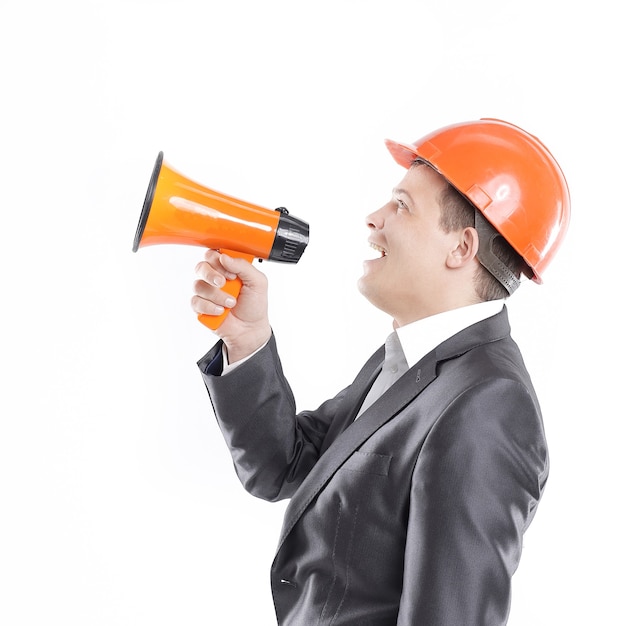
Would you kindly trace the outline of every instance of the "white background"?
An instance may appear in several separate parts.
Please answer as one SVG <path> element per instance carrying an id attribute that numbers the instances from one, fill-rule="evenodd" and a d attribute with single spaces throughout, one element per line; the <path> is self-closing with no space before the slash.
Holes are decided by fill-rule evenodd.
<path id="1" fill-rule="evenodd" d="M 132 241 L 153 163 L 160 149 L 173 167 L 214 188 L 270 208 L 282 205 L 311 224 L 311 242 L 299 265 L 262 264 L 271 281 L 272 318 L 285 366 L 301 408 L 312 408 L 346 384 L 389 331 L 389 320 L 359 296 L 355 286 L 367 249 L 364 216 L 382 204 L 403 174 L 384 149 L 385 136 L 408 142 L 449 123 L 494 116 L 516 123 L 541 138 L 558 158 L 570 182 L 573 218 L 568 238 L 540 287 L 526 283 L 509 303 L 514 336 L 522 348 L 542 401 L 553 466 L 544 500 L 526 537 L 522 563 L 515 577 L 510 626 L 624 624 L 624 531 L 623 280 L 625 125 L 623 24 L 615 2 L 529 1 L 316 0 L 143 0 L 0 0 L 1 340 L 0 513 L 0 623 L 7 626 L 39 624 L 149 626 L 274 623 L 268 573 L 285 508 L 253 499 L 239 486 L 195 363 L 213 343 L 213 335 L 196 321 L 189 304 L 199 248 L 160 245 L 131 253 Z"/>

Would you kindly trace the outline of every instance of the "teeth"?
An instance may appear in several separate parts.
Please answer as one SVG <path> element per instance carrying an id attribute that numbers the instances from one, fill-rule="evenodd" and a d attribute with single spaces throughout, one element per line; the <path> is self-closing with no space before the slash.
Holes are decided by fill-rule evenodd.
<path id="1" fill-rule="evenodd" d="M 369 243 L 370 247 L 380 253 L 381 253 L 382 256 L 386 256 L 387 253 L 385 249 L 378 245 L 371 242 Z"/>

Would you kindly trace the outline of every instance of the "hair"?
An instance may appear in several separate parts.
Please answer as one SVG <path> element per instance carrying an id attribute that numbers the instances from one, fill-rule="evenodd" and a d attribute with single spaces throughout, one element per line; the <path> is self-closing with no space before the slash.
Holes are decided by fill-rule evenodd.
<path id="1" fill-rule="evenodd" d="M 452 231 L 475 226 L 475 213 L 477 209 L 472 203 L 444 178 L 446 185 L 439 195 L 438 199 L 441 211 L 439 225 L 446 234 Z M 478 298 L 482 301 L 487 301 L 508 298 L 509 294 L 506 288 L 481 263 L 474 276 L 474 287 Z M 492 246 L 493 253 L 519 278 L 527 266 L 523 259 L 502 236 L 498 235 L 493 239 Z M 430 164 L 417 158 L 412 164 L 414 166 L 420 164 L 426 165 L 434 169 Z"/>

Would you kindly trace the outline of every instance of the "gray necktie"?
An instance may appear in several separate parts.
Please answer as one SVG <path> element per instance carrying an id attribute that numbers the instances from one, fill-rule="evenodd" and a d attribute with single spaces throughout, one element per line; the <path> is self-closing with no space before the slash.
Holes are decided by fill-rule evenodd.
<path id="1" fill-rule="evenodd" d="M 395 331 L 388 336 L 385 342 L 385 356 L 383 365 L 380 373 L 374 382 L 359 411 L 357 418 L 368 408 L 397 380 L 409 369 L 407 362 L 397 334 Z"/>

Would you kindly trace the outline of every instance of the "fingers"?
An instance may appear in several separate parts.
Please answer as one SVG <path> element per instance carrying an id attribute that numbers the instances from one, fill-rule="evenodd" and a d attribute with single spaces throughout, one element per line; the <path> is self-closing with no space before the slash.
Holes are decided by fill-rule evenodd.
<path id="1" fill-rule="evenodd" d="M 196 280 L 193 285 L 194 291 L 191 301 L 192 308 L 197 314 L 216 315 L 221 315 L 226 308 L 231 309 L 236 305 L 237 301 L 233 295 L 225 291 L 216 285 L 209 284 L 203 280 Z"/>
<path id="2" fill-rule="evenodd" d="M 206 250 L 205 259 L 196 266 L 195 270 L 198 277 L 193 286 L 194 294 L 191 301 L 192 308 L 197 314 L 216 315 L 221 315 L 226 308 L 233 308 L 236 304 L 236 297 L 240 286 L 239 282 L 227 284 L 227 281 L 233 281 L 237 278 L 236 274 L 228 270 L 222 265 L 220 252 L 213 250 Z"/>
<path id="3" fill-rule="evenodd" d="M 232 309 L 238 302 L 242 284 L 248 303 L 245 308 L 253 307 L 255 301 L 259 296 L 263 298 L 267 290 L 267 280 L 264 274 L 252 266 L 251 262 L 243 258 L 232 257 L 215 250 L 206 250 L 205 255 L 205 260 L 197 264 L 195 269 L 198 279 L 193 286 L 192 308 L 197 314 L 221 315 L 225 309 Z"/>
<path id="4" fill-rule="evenodd" d="M 226 255 L 215 250 L 209 250 L 205 252 L 204 260 L 196 266 L 197 279 L 194 283 L 194 294 L 191 300 L 192 309 L 199 315 L 219 316 L 228 311 L 216 328 L 210 327 L 223 341 L 228 350 L 230 362 L 244 357 L 263 345 L 271 335 L 271 327 L 268 316 L 268 281 L 264 273 L 253 267 L 252 261 L 242 257 Z"/>
<path id="5" fill-rule="evenodd" d="M 221 266 L 227 274 L 232 276 L 236 275 L 245 283 L 255 282 L 261 278 L 261 273 L 253 267 L 251 262 L 243 258 L 230 256 L 228 254 L 220 253 L 219 256 L 219 262 Z"/>
<path id="6" fill-rule="evenodd" d="M 223 287 L 227 280 L 232 280 L 237 277 L 234 272 L 227 270 L 222 264 L 220 259 L 226 255 L 221 255 L 217 250 L 207 250 L 205 254 L 205 260 L 196 266 L 196 273 L 199 278 L 209 284 L 214 285 L 219 288 Z"/>

